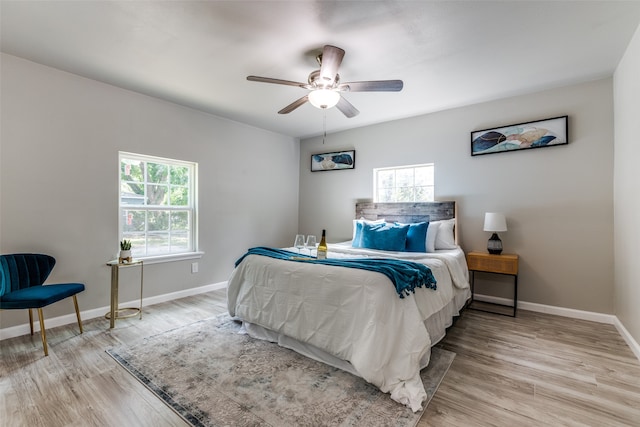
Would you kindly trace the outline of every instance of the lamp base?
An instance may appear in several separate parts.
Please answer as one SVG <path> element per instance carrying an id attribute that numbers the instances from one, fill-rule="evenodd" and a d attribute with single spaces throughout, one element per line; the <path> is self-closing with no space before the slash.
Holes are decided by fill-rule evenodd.
<path id="1" fill-rule="evenodd" d="M 487 249 L 490 254 L 501 254 L 503 249 L 502 242 L 498 236 L 497 233 L 493 233 L 489 240 L 488 239 L 488 244 Z"/>

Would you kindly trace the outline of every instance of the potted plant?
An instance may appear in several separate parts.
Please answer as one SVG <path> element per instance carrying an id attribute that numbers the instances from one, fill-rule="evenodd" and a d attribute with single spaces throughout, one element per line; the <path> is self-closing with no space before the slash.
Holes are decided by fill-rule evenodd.
<path id="1" fill-rule="evenodd" d="M 120 253 L 118 262 L 121 263 L 126 262 L 130 262 L 132 261 L 131 250 L 131 241 L 125 239 L 120 242 Z"/>

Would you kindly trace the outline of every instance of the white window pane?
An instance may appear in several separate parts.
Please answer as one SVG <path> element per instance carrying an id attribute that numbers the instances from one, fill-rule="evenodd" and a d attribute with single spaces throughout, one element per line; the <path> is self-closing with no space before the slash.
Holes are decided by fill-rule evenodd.
<path id="1" fill-rule="evenodd" d="M 152 183 L 168 183 L 169 171 L 168 165 L 150 162 L 147 162 L 147 182 Z"/>
<path id="2" fill-rule="evenodd" d="M 172 251 L 178 250 L 185 251 L 189 249 L 190 245 L 189 236 L 187 232 L 172 232 L 170 240 L 171 244 Z"/>
<path id="3" fill-rule="evenodd" d="M 433 185 L 433 167 L 421 167 L 415 169 L 415 185 L 420 186 Z"/>
<path id="4" fill-rule="evenodd" d="M 148 231 L 169 231 L 169 221 L 170 215 L 168 211 L 149 211 L 148 214 Z"/>
<path id="5" fill-rule="evenodd" d="M 126 205 L 139 205 L 144 204 L 144 178 L 142 162 L 130 159 L 122 159 L 120 166 L 121 178 L 120 193 L 120 203 Z"/>
<path id="6" fill-rule="evenodd" d="M 123 235 L 123 239 L 131 240 L 132 247 L 131 251 L 133 257 L 138 257 L 146 255 L 146 235 L 143 233 L 130 233 Z"/>
<path id="7" fill-rule="evenodd" d="M 123 233 L 142 232 L 145 230 L 146 218 L 146 211 L 142 210 L 122 210 Z"/>
<path id="8" fill-rule="evenodd" d="M 189 189 L 186 187 L 171 187 L 170 206 L 189 206 Z"/>
<path id="9" fill-rule="evenodd" d="M 171 166 L 170 171 L 171 175 L 170 178 L 170 183 L 173 185 L 180 185 L 184 186 L 188 185 L 189 181 L 189 168 L 184 166 Z"/>
<path id="10" fill-rule="evenodd" d="M 153 185 L 149 184 L 146 186 L 147 200 L 147 204 L 151 206 L 166 206 L 168 201 L 168 185 Z"/>
<path id="11" fill-rule="evenodd" d="M 381 188 L 392 188 L 395 184 L 395 171 L 381 171 L 377 174 L 378 180 L 378 187 Z"/>
<path id="12" fill-rule="evenodd" d="M 385 190 L 381 190 L 378 194 L 378 202 L 384 202 L 382 203 L 389 202 L 393 202 L 393 196 L 394 190 L 392 189 L 383 189 Z"/>
<path id="13" fill-rule="evenodd" d="M 396 202 L 414 202 L 413 198 L 414 194 L 413 187 L 399 187 L 397 193 Z"/>
<path id="14" fill-rule="evenodd" d="M 415 187 L 415 201 L 418 202 L 425 202 L 429 201 L 427 196 L 428 192 L 426 187 Z"/>
<path id="15" fill-rule="evenodd" d="M 171 213 L 171 228 L 172 232 L 183 231 L 188 231 L 190 222 L 189 215 L 189 211 L 178 211 Z"/>
<path id="16" fill-rule="evenodd" d="M 413 186 L 413 169 L 401 169 L 396 172 L 396 185 L 399 187 L 409 187 Z"/>
<path id="17" fill-rule="evenodd" d="M 163 233 L 159 234 L 155 233 L 147 235 L 147 255 L 152 255 L 165 254 L 169 253 L 169 233 Z"/>
<path id="18" fill-rule="evenodd" d="M 422 187 L 417 187 L 415 188 L 416 192 L 416 201 L 419 202 L 423 202 L 432 201 L 434 200 L 434 196 L 433 187 L 431 186 L 426 186 Z"/>
<path id="19" fill-rule="evenodd" d="M 144 205 L 145 200 L 144 195 L 140 195 L 135 192 L 125 184 L 123 189 L 120 194 L 120 201 L 121 205 Z"/>
<path id="20" fill-rule="evenodd" d="M 143 168 L 143 164 L 142 162 L 130 159 L 121 159 L 121 180 L 125 181 L 142 182 L 144 179 Z"/>

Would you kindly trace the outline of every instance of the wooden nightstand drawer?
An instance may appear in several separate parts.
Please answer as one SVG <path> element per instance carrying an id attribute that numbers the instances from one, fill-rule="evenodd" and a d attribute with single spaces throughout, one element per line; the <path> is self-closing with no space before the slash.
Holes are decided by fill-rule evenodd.
<path id="1" fill-rule="evenodd" d="M 469 252 L 467 255 L 468 270 L 514 275 L 518 275 L 518 255 L 508 254 L 495 255 L 478 252 Z"/>

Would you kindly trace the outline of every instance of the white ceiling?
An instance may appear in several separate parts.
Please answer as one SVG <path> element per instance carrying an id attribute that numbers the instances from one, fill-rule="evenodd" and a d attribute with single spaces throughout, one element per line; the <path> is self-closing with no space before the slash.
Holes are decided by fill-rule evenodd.
<path id="1" fill-rule="evenodd" d="M 273 131 L 297 137 L 315 136 L 323 132 L 323 112 L 307 103 L 286 116 L 276 112 L 306 93 L 302 88 L 246 81 L 247 74 L 305 82 L 309 73 L 318 68 L 314 57 L 326 43 L 336 45 L 347 51 L 339 71 L 342 81 L 403 79 L 405 88 L 399 93 L 348 93 L 344 96 L 361 111 L 359 116 L 347 120 L 336 108 L 326 111 L 327 132 L 352 128 L 609 76 L 613 73 L 640 21 L 640 1 L 257 1 L 12 1 L 0 0 L 1 51 L 59 69 Z"/>

